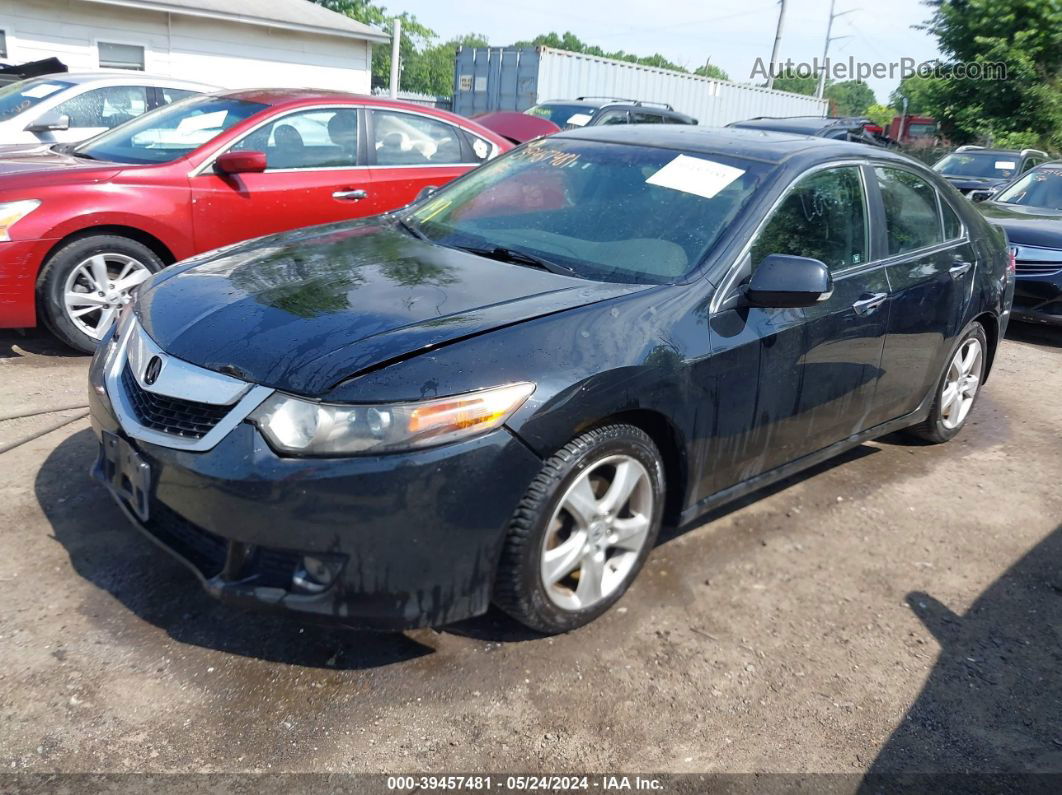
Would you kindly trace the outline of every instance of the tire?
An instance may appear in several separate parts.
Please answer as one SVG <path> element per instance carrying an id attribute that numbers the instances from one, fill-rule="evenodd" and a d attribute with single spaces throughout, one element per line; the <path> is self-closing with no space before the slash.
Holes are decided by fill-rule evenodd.
<path id="1" fill-rule="evenodd" d="M 93 235 L 75 240 L 61 247 L 48 258 L 38 278 L 37 291 L 39 314 L 47 328 L 66 345 L 85 353 L 92 353 L 121 306 L 128 302 L 136 286 L 165 265 L 149 247 L 129 238 L 112 235 Z M 97 281 L 106 273 L 106 282 L 100 290 Z M 67 295 L 84 297 L 67 300 Z M 101 262 L 106 271 L 98 269 Z"/>
<path id="2" fill-rule="evenodd" d="M 516 620 L 537 631 L 548 634 L 566 632 L 590 622 L 608 610 L 625 592 L 651 552 L 661 525 L 665 493 L 664 467 L 659 451 L 646 433 L 632 425 L 616 424 L 594 429 L 578 436 L 549 458 L 532 482 L 512 517 L 498 569 L 494 592 L 494 603 Z M 545 565 L 554 574 L 572 569 L 567 575 L 546 577 Z M 625 498 L 620 484 L 631 485 Z"/>
<path id="3" fill-rule="evenodd" d="M 983 326 L 975 321 L 964 332 L 948 356 L 943 372 L 938 382 L 933 405 L 927 418 L 921 423 L 908 429 L 909 434 L 931 443 L 944 443 L 955 437 L 963 428 L 971 413 L 983 383 L 988 353 L 987 340 Z M 968 375 L 976 378 L 970 391 L 970 381 L 963 374 L 965 357 L 973 347 L 977 347 L 977 358 Z M 965 379 L 958 388 L 963 406 L 957 407 L 949 398 L 949 387 L 956 382 L 956 375 Z"/>

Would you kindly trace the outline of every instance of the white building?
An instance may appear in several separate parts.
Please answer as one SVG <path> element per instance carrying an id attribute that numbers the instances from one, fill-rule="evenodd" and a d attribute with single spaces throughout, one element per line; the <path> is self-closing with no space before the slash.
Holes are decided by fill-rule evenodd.
<path id="1" fill-rule="evenodd" d="M 276 86 L 328 88 L 368 94 L 370 90 L 372 45 L 389 41 L 385 33 L 305 0 L 0 0 L 0 62 L 19 63 L 56 56 L 73 72 L 103 69 L 132 69 L 232 88 Z"/>

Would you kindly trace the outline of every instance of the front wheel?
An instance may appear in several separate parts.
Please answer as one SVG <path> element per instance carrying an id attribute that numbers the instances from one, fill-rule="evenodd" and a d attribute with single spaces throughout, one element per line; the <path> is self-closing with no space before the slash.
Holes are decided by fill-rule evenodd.
<path id="1" fill-rule="evenodd" d="M 130 301 L 135 288 L 163 267 L 163 263 L 153 251 L 137 241 L 115 235 L 94 235 L 76 240 L 60 248 L 45 263 L 38 281 L 38 302 L 43 320 L 52 333 L 69 346 L 85 353 L 92 353 L 111 326 L 122 307 Z"/>
<path id="2" fill-rule="evenodd" d="M 601 615 L 622 596 L 645 562 L 659 532 L 664 500 L 664 477 L 661 456 L 649 436 L 633 425 L 615 424 L 589 431 L 570 441 L 544 464 L 514 514 L 498 571 L 494 598 L 499 607 L 526 626 L 544 633 L 566 632 L 585 624 Z"/>
<path id="3" fill-rule="evenodd" d="M 948 360 L 938 385 L 935 399 L 929 415 L 922 423 L 910 429 L 912 434 L 932 443 L 943 443 L 955 437 L 965 424 L 976 401 L 985 374 L 987 354 L 987 340 L 982 324 L 974 322 L 965 332 Z"/>

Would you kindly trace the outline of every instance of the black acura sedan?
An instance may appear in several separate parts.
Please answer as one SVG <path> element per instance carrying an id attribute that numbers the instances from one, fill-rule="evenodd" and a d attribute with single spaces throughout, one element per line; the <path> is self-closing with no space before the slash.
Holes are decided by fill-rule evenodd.
<path id="1" fill-rule="evenodd" d="M 216 251 L 167 269 L 148 281 L 95 355 L 90 377 L 93 425 L 102 445 L 95 471 L 136 525 L 193 569 L 209 592 L 223 600 L 384 629 L 443 624 L 484 612 L 491 602 L 542 633 L 570 630 L 599 616 L 622 596 L 648 557 L 662 522 L 684 524 L 708 510 L 879 435 L 906 428 L 933 442 L 947 441 L 963 428 L 1005 329 L 1013 288 L 1004 237 L 931 171 L 903 157 L 855 144 L 806 137 L 677 126 L 596 127 L 537 140 L 463 177 L 404 211 L 363 221 L 300 230 Z"/>
<path id="2" fill-rule="evenodd" d="M 1015 250 L 1016 268 L 1016 283 L 1012 317 L 1018 320 L 1062 326 L 1062 163 L 1056 162 L 1035 168 L 999 191 L 993 199 L 976 205 L 993 224 L 1003 228 Z"/>

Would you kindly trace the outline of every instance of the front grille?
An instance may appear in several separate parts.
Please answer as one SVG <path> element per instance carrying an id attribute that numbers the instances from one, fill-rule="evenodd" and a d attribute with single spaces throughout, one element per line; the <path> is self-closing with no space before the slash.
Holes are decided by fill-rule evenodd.
<path id="1" fill-rule="evenodd" d="M 153 498 L 150 507 L 150 520 L 143 526 L 157 539 L 193 565 L 208 580 L 222 573 L 225 565 L 229 541 L 189 521 L 158 500 Z M 233 572 L 241 579 L 247 579 L 260 586 L 290 589 L 295 571 L 300 561 L 299 553 L 275 548 L 257 547 L 239 572 Z"/>
<path id="2" fill-rule="evenodd" d="M 122 383 L 138 422 L 146 428 L 190 439 L 200 439 L 217 425 L 232 409 L 232 405 L 217 405 L 191 401 L 150 392 L 141 388 L 127 363 L 122 375 Z"/>
<path id="3" fill-rule="evenodd" d="M 1062 264 L 1057 262 L 1051 263 L 1025 262 L 1019 261 L 1016 264 L 1016 273 L 1022 275 L 1026 275 L 1047 276 L 1062 271 Z"/>

